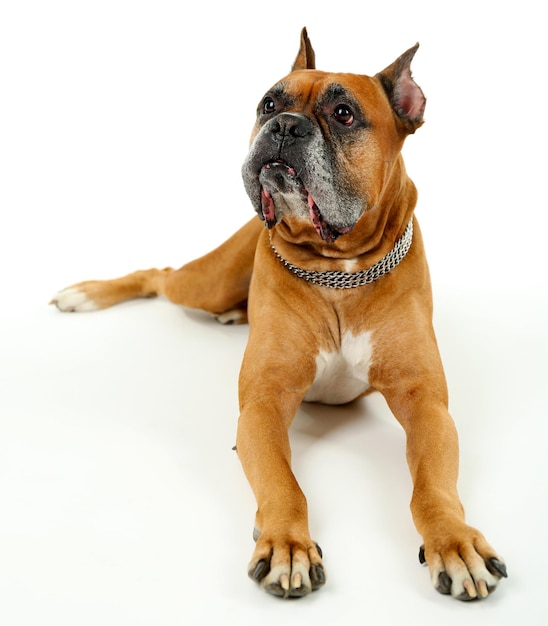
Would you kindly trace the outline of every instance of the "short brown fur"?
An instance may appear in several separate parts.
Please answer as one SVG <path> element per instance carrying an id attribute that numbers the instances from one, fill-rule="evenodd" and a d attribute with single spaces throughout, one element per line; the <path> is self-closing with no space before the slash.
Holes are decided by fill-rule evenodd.
<path id="1" fill-rule="evenodd" d="M 321 552 L 309 535 L 307 502 L 292 471 L 288 429 L 317 372 L 317 354 L 341 352 L 343 337 L 370 335 L 373 350 L 368 373 L 370 389 L 381 392 L 406 434 L 408 462 L 414 486 L 411 506 L 414 522 L 424 541 L 424 554 L 435 588 L 464 600 L 487 596 L 506 573 L 503 561 L 477 530 L 467 525 L 456 487 L 458 472 L 458 437 L 449 412 L 446 382 L 432 325 L 432 301 L 429 273 L 419 226 L 413 215 L 417 198 L 416 188 L 407 175 L 400 152 L 405 136 L 421 125 L 424 99 L 414 83 L 411 87 L 414 104 L 406 109 L 406 97 L 387 91 L 386 82 L 404 90 L 411 80 L 409 66 L 416 47 L 374 78 L 343 74 L 328 74 L 315 70 L 314 52 L 304 29 L 293 72 L 283 80 L 295 103 L 290 113 L 312 116 L 311 109 L 324 86 L 335 81 L 353 93 L 369 114 L 366 142 L 348 147 L 344 177 L 368 207 L 349 233 L 330 243 L 319 238 L 310 220 L 287 214 L 268 232 L 255 217 L 219 248 L 179 269 L 139 271 L 117 280 L 81 282 L 71 288 L 95 308 L 105 308 L 131 298 L 162 294 L 177 304 L 209 311 L 224 321 L 250 321 L 250 333 L 239 379 L 240 415 L 237 437 L 238 456 L 257 500 L 256 545 L 249 567 L 250 576 L 274 595 L 301 596 L 325 583 Z M 412 218 L 415 224 L 412 246 L 400 265 L 374 283 L 353 289 L 331 289 L 312 285 L 290 273 L 273 253 L 272 243 L 283 257 L 303 269 L 342 271 L 351 263 L 353 272 L 372 266 L 391 250 Z M 53 299 L 62 310 L 79 310 L 63 291 Z M 330 120 L 321 120 L 323 131 L 330 141 Z M 261 130 L 257 125 L 251 139 Z"/>

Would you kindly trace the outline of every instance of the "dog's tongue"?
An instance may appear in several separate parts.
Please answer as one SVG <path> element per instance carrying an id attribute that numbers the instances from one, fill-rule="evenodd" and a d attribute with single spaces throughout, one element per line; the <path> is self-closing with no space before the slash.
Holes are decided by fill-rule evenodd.
<path id="1" fill-rule="evenodd" d="M 261 197 L 262 213 L 267 226 L 270 230 L 276 223 L 276 220 L 274 202 L 270 193 L 263 188 L 261 191 Z"/>

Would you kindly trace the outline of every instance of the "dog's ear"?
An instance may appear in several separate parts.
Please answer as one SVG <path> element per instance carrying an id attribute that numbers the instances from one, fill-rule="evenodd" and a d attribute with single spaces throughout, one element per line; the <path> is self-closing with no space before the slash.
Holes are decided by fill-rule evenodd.
<path id="1" fill-rule="evenodd" d="M 426 99 L 421 89 L 412 78 L 410 64 L 419 46 L 418 42 L 416 45 L 405 52 L 397 60 L 376 76 L 380 81 L 388 97 L 393 109 L 403 123 L 408 133 L 412 133 L 422 125 Z"/>
<path id="2" fill-rule="evenodd" d="M 315 69 L 315 54 L 310 41 L 308 37 L 306 27 L 304 27 L 301 32 L 299 51 L 292 67 L 292 71 L 308 69 Z"/>

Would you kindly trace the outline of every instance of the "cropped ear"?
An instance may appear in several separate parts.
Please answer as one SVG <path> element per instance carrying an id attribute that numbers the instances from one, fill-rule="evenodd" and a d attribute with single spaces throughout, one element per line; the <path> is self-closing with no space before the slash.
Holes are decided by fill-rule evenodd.
<path id="1" fill-rule="evenodd" d="M 393 63 L 384 70 L 376 75 L 380 81 L 387 95 L 393 109 L 402 122 L 408 133 L 413 133 L 422 125 L 426 99 L 421 89 L 412 78 L 410 64 L 419 46 L 418 43 L 403 54 Z"/>
<path id="2" fill-rule="evenodd" d="M 304 27 L 301 32 L 299 51 L 292 67 L 292 71 L 308 69 L 315 69 L 315 54 L 310 41 L 308 37 L 306 27 Z"/>

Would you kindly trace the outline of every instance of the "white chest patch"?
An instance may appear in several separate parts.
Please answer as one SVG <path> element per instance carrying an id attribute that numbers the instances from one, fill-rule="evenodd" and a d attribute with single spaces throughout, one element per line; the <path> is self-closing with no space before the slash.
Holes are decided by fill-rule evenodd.
<path id="1" fill-rule="evenodd" d="M 314 381 L 305 397 L 306 401 L 330 404 L 343 404 L 353 400 L 369 388 L 368 374 L 372 356 L 371 333 L 366 332 L 356 336 L 347 332 L 343 337 L 340 350 L 331 352 L 321 350 L 316 358 L 316 373 Z"/>

